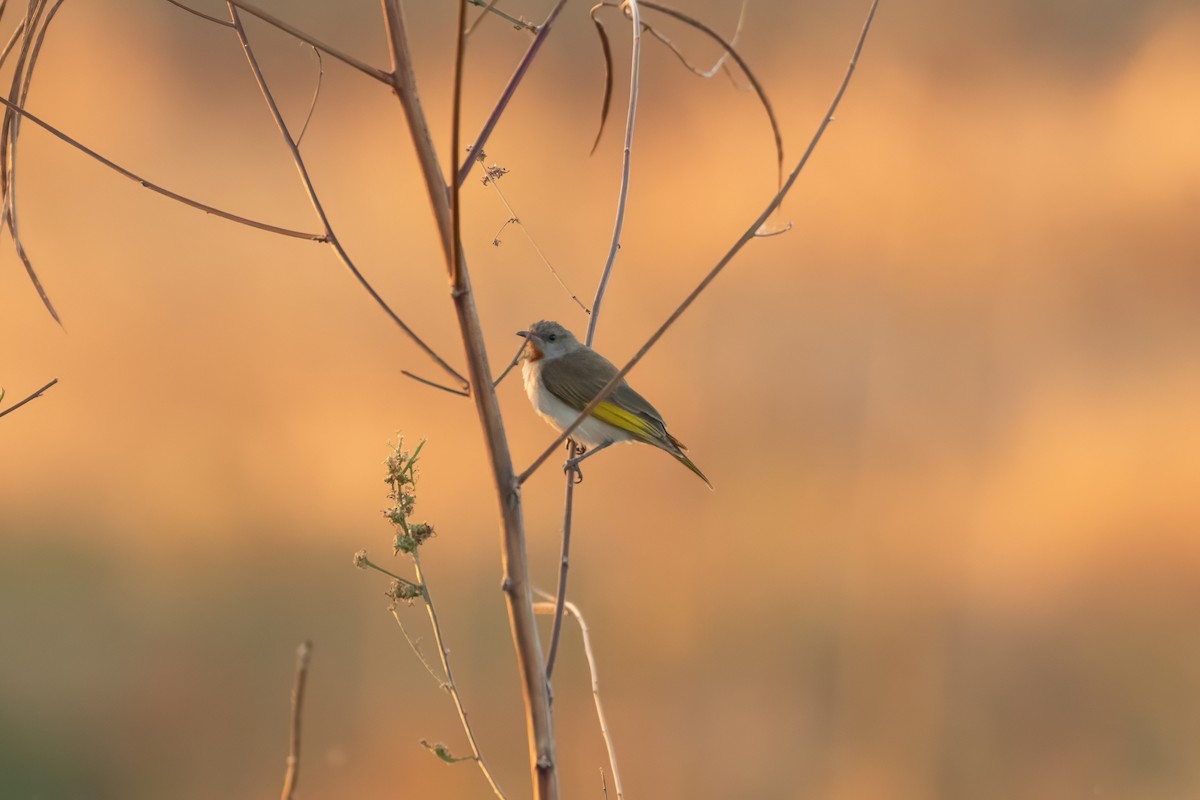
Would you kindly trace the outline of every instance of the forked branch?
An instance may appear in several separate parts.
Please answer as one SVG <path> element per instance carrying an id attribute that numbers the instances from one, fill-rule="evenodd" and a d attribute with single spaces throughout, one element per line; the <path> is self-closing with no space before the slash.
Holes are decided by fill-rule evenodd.
<path id="1" fill-rule="evenodd" d="M 290 133 L 274 98 L 266 82 L 245 32 L 237 8 L 241 3 L 237 0 L 226 0 L 231 19 L 253 75 L 276 125 L 288 149 L 310 202 L 324 229 L 324 239 L 359 283 L 402 331 L 443 370 L 461 383 L 464 390 L 468 387 L 467 381 L 413 331 L 391 308 L 359 270 L 344 248 L 333 230 L 327 215 L 317 194 L 295 140 Z"/>
<path id="2" fill-rule="evenodd" d="M 485 344 L 465 260 L 458 256 L 459 246 L 452 241 L 454 226 L 452 216 L 460 212 L 457 206 L 451 208 L 450 197 L 416 87 L 403 12 L 399 0 L 381 0 L 391 49 L 393 85 L 404 110 L 409 133 L 415 147 L 443 249 L 448 274 L 453 279 L 451 294 L 462 337 L 474 399 L 498 501 L 503 533 L 502 548 L 503 589 L 510 620 L 527 721 L 530 760 L 535 800 L 558 800 L 558 772 L 549 693 L 542 662 L 542 651 L 533 610 L 520 494 L 496 394 L 492 385 Z M 454 35 L 461 38 L 465 32 L 459 26 Z M 456 94 L 452 103 L 459 104 L 462 97 Z M 451 154 L 451 166 L 457 154 Z"/>

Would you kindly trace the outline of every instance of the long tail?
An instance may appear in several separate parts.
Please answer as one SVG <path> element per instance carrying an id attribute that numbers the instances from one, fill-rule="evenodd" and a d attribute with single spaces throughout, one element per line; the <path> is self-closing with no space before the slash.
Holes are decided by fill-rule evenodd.
<path id="1" fill-rule="evenodd" d="M 671 446 L 663 448 L 686 467 L 702 479 L 707 484 L 710 489 L 716 491 L 711 482 L 695 464 L 685 453 L 686 447 L 675 437 L 668 433 L 667 436 Z"/>

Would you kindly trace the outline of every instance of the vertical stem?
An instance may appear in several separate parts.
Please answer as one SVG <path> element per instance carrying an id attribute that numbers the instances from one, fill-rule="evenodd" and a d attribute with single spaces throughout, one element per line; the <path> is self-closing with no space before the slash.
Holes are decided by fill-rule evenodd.
<path id="1" fill-rule="evenodd" d="M 629 10 L 633 33 L 630 93 L 617 212 L 609 252 L 593 303 L 586 335 L 586 344 L 592 347 L 598 323 L 601 307 L 619 248 L 626 208 L 630 179 L 631 151 L 638 96 L 642 28 L 637 0 L 626 0 L 625 5 Z M 567 477 L 560 573 L 556 596 L 556 605 L 546 668 L 547 680 L 551 677 L 557 651 L 566 595 L 566 584 L 573 505 L 574 473 L 568 469 Z M 572 458 L 576 456 L 575 447 L 572 442 L 568 447 Z"/>
<path id="2" fill-rule="evenodd" d="M 623 4 L 630 15 L 632 30 L 632 45 L 630 91 L 623 153 L 622 172 L 616 216 L 608 255 L 593 303 L 585 342 L 590 348 L 593 344 L 602 304 L 620 246 L 630 181 L 631 153 L 638 98 L 642 28 L 637 0 L 626 0 Z"/>
<path id="3" fill-rule="evenodd" d="M 398 0 L 381 0 L 391 49 L 393 87 L 403 107 L 409 131 L 418 156 L 443 247 L 448 273 L 453 279 L 451 292 L 465 350 L 469 379 L 498 498 L 501 519 L 503 587 L 513 637 L 525 708 L 535 800 L 555 800 L 559 797 L 555 744 L 548 686 L 545 675 L 530 586 L 519 484 L 515 475 L 499 405 L 491 379 L 484 342 L 465 259 L 460 259 L 456 271 L 454 258 L 452 209 L 426 118 L 418 98 L 403 14 Z"/>
<path id="4" fill-rule="evenodd" d="M 459 0 L 455 42 L 455 58 L 453 75 L 451 131 L 451 142 L 449 163 L 452 167 L 458 158 L 460 133 L 461 101 L 465 44 L 466 0 Z M 458 293 L 462 290 L 460 269 L 462 258 L 461 229 L 460 181 L 451 180 L 449 186 L 452 230 L 450 244 L 450 277 L 454 292 Z"/>
<path id="5" fill-rule="evenodd" d="M 301 724 L 304 695 L 313 642 L 306 640 L 298 648 L 293 688 L 291 698 L 292 709 L 289 742 L 289 754 L 287 758 L 284 784 L 281 793 L 281 800 L 293 800 L 298 779 Z"/>
<path id="6" fill-rule="evenodd" d="M 554 615 L 546 664 L 546 679 L 550 681 L 555 663 L 561 632 L 561 628 L 564 611 L 569 563 L 569 553 L 572 521 L 573 517 L 573 498 L 576 481 L 576 474 L 574 470 L 566 470 L 566 480 L 564 518 L 559 572 Z M 568 440 L 569 459 L 579 455 L 573 440 Z"/>

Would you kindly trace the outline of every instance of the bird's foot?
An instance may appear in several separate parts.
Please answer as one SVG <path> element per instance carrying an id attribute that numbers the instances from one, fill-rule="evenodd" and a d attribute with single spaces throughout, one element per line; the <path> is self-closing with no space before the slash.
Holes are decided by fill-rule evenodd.
<path id="1" fill-rule="evenodd" d="M 587 450 L 586 446 L 576 443 L 573 439 L 568 439 L 566 443 L 567 452 L 570 454 L 568 460 L 563 464 L 564 473 L 571 473 L 574 477 L 573 482 L 577 485 L 582 483 L 583 477 L 582 472 L 578 465 Z"/>
<path id="2" fill-rule="evenodd" d="M 583 482 L 583 474 L 581 469 L 578 464 L 581 459 L 577 456 L 565 461 L 563 467 L 564 473 L 573 476 L 573 483 L 577 485 Z"/>

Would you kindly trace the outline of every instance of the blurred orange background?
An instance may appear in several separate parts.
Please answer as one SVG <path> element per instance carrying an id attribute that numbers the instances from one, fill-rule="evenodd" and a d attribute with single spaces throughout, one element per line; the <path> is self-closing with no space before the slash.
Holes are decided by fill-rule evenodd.
<path id="1" fill-rule="evenodd" d="M 1011 2 L 986 6 L 885 0 L 843 107 L 782 210 L 790 234 L 753 242 L 631 376 L 718 487 L 716 493 L 652 448 L 618 448 L 589 463 L 577 500 L 570 595 L 589 617 L 625 789 L 630 798 L 1188 798 L 1200 794 L 1200 545 L 1200 314 L 1200 12 L 1190 2 Z M 452 706 L 411 653 L 386 609 L 385 579 L 351 568 L 355 549 L 392 564 L 382 463 L 396 434 L 426 440 L 415 517 L 438 526 L 423 560 L 481 746 L 511 798 L 529 796 L 524 725 L 499 578 L 498 522 L 473 405 L 403 378 L 400 369 L 441 376 L 378 310 L 326 247 L 234 225 L 151 194 L 26 123 L 20 140 L 18 200 L 24 241 L 65 324 L 49 319 L 7 243 L 0 258 L 0 378 L 6 406 L 56 376 L 61 383 L 0 424 L 0 798 L 193 798 L 271 796 L 282 782 L 294 646 L 313 638 L 300 797 L 491 796 L 471 765 L 444 766 L 417 744 L 422 737 L 468 753 Z M 317 224 L 232 33 L 160 2 L 71 0 L 51 28 L 27 105 L 35 113 L 146 179 L 240 214 L 316 232 Z M 775 182 L 770 130 L 743 78 L 700 80 L 647 38 L 626 231 L 596 345 L 619 364 L 632 354 L 767 203 Z M 630 48 L 627 25 L 607 14 L 618 70 L 612 122 L 592 158 L 604 70 L 585 7 L 570 5 L 486 150 L 508 172 L 499 187 L 569 286 L 587 301 L 600 274 L 615 209 Z M 463 359 L 430 214 L 398 104 L 381 85 L 326 57 L 319 102 L 301 148 L 334 226 L 363 271 L 408 323 L 461 370 Z M 794 164 L 840 81 L 866 4 L 751 2 L 738 45 L 771 96 Z M 496 194 L 474 175 L 465 186 L 463 237 L 495 370 L 516 351 L 515 331 L 546 317 L 583 332 L 587 320 L 548 273 Z M 565 797 L 600 797 L 604 757 L 577 630 L 566 627 L 554 703 Z M 278 16 L 382 68 L 388 61 L 377 5 L 263 1 Z M 463 139 L 475 134 L 530 37 L 493 18 L 472 35 L 467 60 Z M 454 4 L 408 4 L 423 98 L 445 156 Z M 319 68 L 311 50 L 249 17 L 246 26 L 290 125 L 302 125 Z M 564 493 L 556 455 L 523 491 L 535 579 L 553 586 Z M 500 391 L 515 462 L 522 469 L 551 439 L 513 376 Z M 647 12 L 701 66 L 717 58 L 711 43 Z M 727 34 L 737 25 L 736 4 L 697 1 L 682 6 Z M 540 20 L 548 3 L 501 3 L 508 12 Z M 401 614 L 433 652 L 423 608 Z"/>

